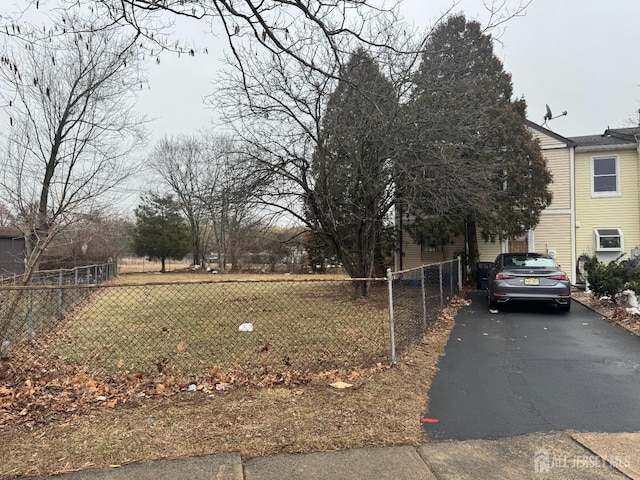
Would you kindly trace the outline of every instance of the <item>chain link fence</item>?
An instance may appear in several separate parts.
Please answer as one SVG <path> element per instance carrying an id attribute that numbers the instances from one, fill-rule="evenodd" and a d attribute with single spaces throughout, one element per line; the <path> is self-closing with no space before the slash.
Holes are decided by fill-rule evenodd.
<path id="1" fill-rule="evenodd" d="M 429 324 L 435 319 L 451 297 L 460 291 L 459 260 L 388 275 L 387 279 L 356 280 L 218 281 L 132 285 L 103 284 L 8 286 L 0 286 L 0 332 L 4 332 L 0 353 L 6 355 L 13 352 L 35 356 L 49 355 L 112 372 L 127 370 L 151 373 L 176 373 L 197 375 L 214 367 L 230 369 L 260 367 L 315 372 L 346 368 L 372 367 L 379 363 L 394 364 L 397 356 L 421 340 Z M 354 298 L 357 282 L 368 281 L 368 298 Z"/>
<path id="2" fill-rule="evenodd" d="M 428 265 L 408 270 L 396 272 L 388 272 L 389 306 L 389 315 L 392 335 L 391 354 L 391 363 L 395 365 L 397 355 L 405 353 L 423 337 L 429 327 L 438 317 L 440 313 L 453 297 L 461 292 L 462 284 L 461 260 L 458 258 L 451 261 Z"/>
<path id="3" fill-rule="evenodd" d="M 46 270 L 34 272 L 30 281 L 30 285 L 61 285 L 98 284 L 108 281 L 117 274 L 117 262 L 106 263 L 83 266 L 68 269 Z M 0 286 L 11 286 L 21 285 L 23 280 L 23 275 L 10 276 L 0 277 Z"/>

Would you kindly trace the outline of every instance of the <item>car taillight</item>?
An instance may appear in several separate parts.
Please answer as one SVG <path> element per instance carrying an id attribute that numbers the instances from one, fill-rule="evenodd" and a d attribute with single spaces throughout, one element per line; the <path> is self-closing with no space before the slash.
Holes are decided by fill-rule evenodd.
<path id="1" fill-rule="evenodd" d="M 562 273 L 558 275 L 551 276 L 548 278 L 555 280 L 560 280 L 565 281 L 569 279 L 565 273 Z"/>
<path id="2" fill-rule="evenodd" d="M 515 276 L 503 273 L 499 273 L 496 275 L 496 279 L 502 280 L 507 279 L 511 279 L 515 278 Z"/>

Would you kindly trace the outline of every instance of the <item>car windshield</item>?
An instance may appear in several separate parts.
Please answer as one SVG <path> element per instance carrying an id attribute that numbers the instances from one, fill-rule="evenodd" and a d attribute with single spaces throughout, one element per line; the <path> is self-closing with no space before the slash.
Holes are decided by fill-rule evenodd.
<path id="1" fill-rule="evenodd" d="M 551 267 L 556 268 L 555 261 L 550 258 L 544 257 L 538 257 L 519 255 L 515 255 L 513 256 L 505 256 L 503 260 L 503 265 L 508 268 L 529 267 L 527 268 L 536 267 L 541 267 L 546 268 Z"/>

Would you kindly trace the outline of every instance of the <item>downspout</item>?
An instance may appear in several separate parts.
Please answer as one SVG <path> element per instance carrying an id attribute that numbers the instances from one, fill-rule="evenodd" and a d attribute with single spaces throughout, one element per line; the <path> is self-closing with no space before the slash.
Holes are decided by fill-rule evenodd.
<path id="1" fill-rule="evenodd" d="M 637 170 L 640 165 L 640 134 L 635 134 L 634 137 L 636 141 L 637 145 L 637 148 L 638 158 L 636 162 L 637 168 L 636 178 L 637 182 L 637 187 L 636 192 L 638 192 L 639 193 L 639 197 L 637 201 L 637 205 L 639 210 L 639 223 L 640 225 L 640 171 Z M 638 112 L 640 115 L 640 110 L 639 108 Z"/>
<path id="2" fill-rule="evenodd" d="M 570 217 L 571 227 L 570 231 L 571 253 L 571 268 L 570 273 L 571 282 L 574 286 L 576 283 L 577 260 L 576 231 L 575 190 L 575 145 L 569 147 L 570 173 Z"/>

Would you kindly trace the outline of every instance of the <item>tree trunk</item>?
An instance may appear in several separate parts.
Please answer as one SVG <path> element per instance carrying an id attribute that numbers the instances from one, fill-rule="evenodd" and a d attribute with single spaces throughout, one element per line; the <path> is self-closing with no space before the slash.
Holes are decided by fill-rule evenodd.
<path id="1" fill-rule="evenodd" d="M 472 217 L 468 217 L 466 221 L 468 257 L 470 271 L 472 280 L 476 278 L 477 268 L 477 263 L 479 259 L 479 252 L 478 245 L 477 230 L 475 221 Z"/>

